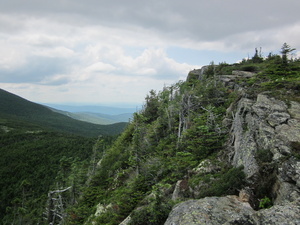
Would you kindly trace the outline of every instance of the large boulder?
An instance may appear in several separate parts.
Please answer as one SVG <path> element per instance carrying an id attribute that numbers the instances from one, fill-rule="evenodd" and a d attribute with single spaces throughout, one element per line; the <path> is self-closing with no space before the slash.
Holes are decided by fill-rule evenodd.
<path id="1" fill-rule="evenodd" d="M 164 225 L 187 225 L 208 224 L 206 225 L 233 223 L 239 222 L 239 224 L 246 224 L 246 222 L 255 211 L 251 207 L 248 203 L 239 201 L 236 196 L 229 196 L 225 197 L 207 197 L 202 199 L 196 200 L 189 200 L 179 204 L 174 207 Z M 247 223 L 252 225 L 253 223 Z"/>
<path id="2" fill-rule="evenodd" d="M 168 218 L 165 223 L 165 225 L 198 225 L 202 224 L 211 225 L 227 224 L 246 225 L 257 225 L 272 224 L 276 225 L 293 224 L 300 224 L 300 199 L 297 200 L 284 205 L 277 205 L 270 208 L 257 211 L 253 210 L 249 204 L 249 203 L 241 201 L 237 196 L 227 196 L 225 197 L 208 197 L 197 200 L 189 200 L 175 205 Z"/>

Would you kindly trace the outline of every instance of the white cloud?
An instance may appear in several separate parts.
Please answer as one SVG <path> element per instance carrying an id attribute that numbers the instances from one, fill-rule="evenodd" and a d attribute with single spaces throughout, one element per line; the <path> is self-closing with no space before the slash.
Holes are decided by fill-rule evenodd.
<path id="1" fill-rule="evenodd" d="M 189 60 L 189 55 L 180 57 L 186 57 L 185 63 L 177 61 L 166 53 L 169 47 L 198 50 L 204 52 L 213 51 L 220 54 L 224 52 L 240 54 L 243 58 L 257 47 L 262 47 L 265 52 L 280 50 L 281 45 L 286 42 L 295 48 L 300 49 L 300 19 L 298 10 L 300 6 L 299 0 L 290 0 L 288 3 L 280 0 L 268 1 L 255 0 L 246 2 L 235 0 L 224 1 L 220 0 L 207 1 L 191 0 L 187 1 L 175 0 L 148 1 L 130 0 L 126 1 L 120 0 L 115 1 L 93 0 L 81 1 L 77 0 L 49 1 L 32 0 L 26 3 L 20 0 L 11 0 L 0 2 L 0 80 L 2 87 L 23 95 L 30 99 L 42 102 L 65 101 L 88 101 L 92 102 L 111 101 L 140 102 L 150 89 L 161 89 L 165 83 L 173 83 L 185 77 L 190 70 L 201 66 L 201 61 L 196 65 Z M 139 49 L 133 55 L 130 49 Z"/>
<path id="2" fill-rule="evenodd" d="M 113 65 L 101 62 L 96 62 L 98 63 L 95 63 L 89 66 L 85 69 L 86 73 L 90 73 L 105 72 L 110 72 L 116 70 L 116 69 Z"/>

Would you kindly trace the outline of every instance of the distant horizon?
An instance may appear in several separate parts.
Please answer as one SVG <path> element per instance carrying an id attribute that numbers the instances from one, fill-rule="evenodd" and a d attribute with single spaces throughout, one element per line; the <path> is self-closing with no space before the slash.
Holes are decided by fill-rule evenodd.
<path id="1" fill-rule="evenodd" d="M 36 102 L 36 103 L 44 105 L 49 105 L 47 106 L 53 105 L 62 106 L 81 107 L 90 107 L 88 106 L 95 107 L 99 107 L 118 108 L 131 108 L 142 107 L 143 104 L 141 103 L 100 103 L 102 102 L 97 103 L 87 102 L 89 103 L 83 102 L 62 102 L 64 103 L 58 102 L 59 103 L 53 102 Z"/>
<path id="2" fill-rule="evenodd" d="M 137 107 L 128 107 L 128 105 L 124 105 L 122 108 L 122 105 L 101 105 L 97 104 L 91 105 L 74 105 L 58 104 L 38 103 L 38 104 L 58 110 L 73 113 L 94 113 L 98 114 L 115 115 L 128 114 L 132 114 L 141 110 L 143 106 Z"/>

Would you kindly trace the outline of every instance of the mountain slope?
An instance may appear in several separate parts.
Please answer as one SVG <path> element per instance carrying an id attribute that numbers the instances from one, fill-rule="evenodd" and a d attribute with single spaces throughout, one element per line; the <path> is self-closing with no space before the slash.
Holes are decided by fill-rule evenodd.
<path id="1" fill-rule="evenodd" d="M 95 137 L 101 135 L 115 135 L 120 133 L 125 127 L 126 123 L 120 123 L 109 125 L 98 125 L 84 122 L 73 119 L 69 117 L 53 111 L 46 107 L 29 101 L 25 99 L 1 89 L 0 90 L 0 114 L 3 124 L 3 118 L 9 121 L 13 120 L 17 121 L 21 121 L 34 124 L 38 126 L 53 130 L 71 133 L 86 136 L 93 136 Z"/>
<path id="2" fill-rule="evenodd" d="M 300 219 L 300 186 L 299 182 L 300 148 L 300 60 L 289 61 L 288 65 L 281 64 L 280 57 L 271 56 L 267 59 L 242 61 L 241 63 L 232 65 L 224 64 L 207 66 L 196 73 L 192 70 L 185 82 L 181 81 L 157 93 L 152 90 L 146 98 L 146 104 L 141 112 L 134 114 L 134 118 L 110 148 L 106 150 L 98 164 L 95 172 L 78 204 L 71 208 L 67 219 L 69 224 L 128 224 L 132 225 L 147 224 L 151 225 L 168 224 L 251 224 L 259 225 L 268 223 L 277 224 L 293 224 Z M 188 199 L 202 199 L 197 201 Z"/>

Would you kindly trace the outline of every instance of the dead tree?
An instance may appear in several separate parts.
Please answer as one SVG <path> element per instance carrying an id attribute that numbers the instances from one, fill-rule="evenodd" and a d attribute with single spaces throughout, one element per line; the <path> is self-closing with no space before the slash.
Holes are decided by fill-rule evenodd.
<path id="1" fill-rule="evenodd" d="M 71 186 L 69 187 L 61 190 L 57 190 L 51 191 L 48 193 L 48 202 L 46 210 L 47 220 L 48 224 L 51 225 L 58 224 L 62 224 L 63 220 L 65 217 L 64 207 L 62 195 L 61 196 L 62 193 L 67 191 L 73 187 Z"/>

